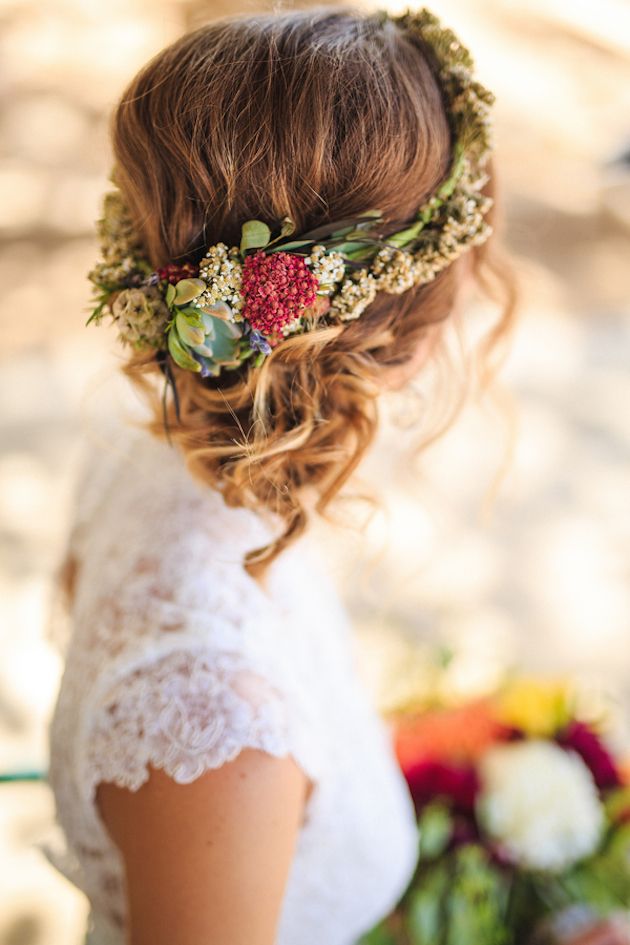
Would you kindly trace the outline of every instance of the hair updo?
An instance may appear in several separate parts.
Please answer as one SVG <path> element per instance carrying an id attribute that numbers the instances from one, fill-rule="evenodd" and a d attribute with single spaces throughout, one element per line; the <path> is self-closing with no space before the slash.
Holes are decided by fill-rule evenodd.
<path id="1" fill-rule="evenodd" d="M 241 223 L 253 217 L 274 227 L 287 215 L 295 222 L 297 233 L 377 207 L 383 213 L 385 234 L 401 228 L 444 179 L 451 162 L 450 131 L 439 88 L 421 43 L 391 22 L 347 7 L 327 7 L 219 20 L 185 35 L 155 56 L 129 84 L 112 118 L 116 182 L 123 194 L 150 264 L 155 268 L 171 263 L 197 262 L 211 243 L 239 244 Z M 410 364 L 434 327 L 452 313 L 464 272 L 470 268 L 480 288 L 501 303 L 501 315 L 484 342 L 485 361 L 512 324 L 516 297 L 510 266 L 500 257 L 494 235 L 443 270 L 433 281 L 397 296 L 379 294 L 358 320 L 290 336 L 258 368 L 248 362 L 239 370 L 208 379 L 172 365 L 180 400 L 180 422 L 171 403 L 167 409 L 172 439 L 183 452 L 192 475 L 223 492 L 226 503 L 276 512 L 284 523 L 284 533 L 270 545 L 249 555 L 244 565 L 254 576 L 307 527 L 309 495 L 322 513 L 349 478 L 375 435 L 378 418 L 376 400 L 391 368 Z M 133 352 L 123 369 L 153 404 L 150 432 L 162 437 L 161 374 L 152 351 Z M 484 193 L 495 198 L 492 161 Z"/>

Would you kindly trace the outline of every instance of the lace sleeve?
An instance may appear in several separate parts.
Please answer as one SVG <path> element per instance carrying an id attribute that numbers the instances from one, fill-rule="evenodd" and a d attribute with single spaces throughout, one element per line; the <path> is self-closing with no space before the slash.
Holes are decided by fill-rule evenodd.
<path id="1" fill-rule="evenodd" d="M 292 754 L 314 786 L 319 776 L 316 754 L 309 743 L 309 731 L 300 717 L 300 706 L 288 703 L 288 695 L 255 670 L 242 652 L 214 652 L 206 646 L 197 650 L 177 649 L 127 673 L 101 697 L 91 719 L 87 753 L 87 779 L 93 791 L 99 781 L 109 781 L 136 791 L 149 777 L 148 765 L 163 769 L 178 783 L 190 783 L 208 769 L 218 767 L 236 757 L 244 747 L 256 748 L 277 756 Z"/>

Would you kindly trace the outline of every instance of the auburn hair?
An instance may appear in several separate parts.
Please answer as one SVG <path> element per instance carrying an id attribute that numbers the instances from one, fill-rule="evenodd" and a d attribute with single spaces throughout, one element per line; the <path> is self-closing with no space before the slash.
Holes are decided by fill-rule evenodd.
<path id="1" fill-rule="evenodd" d="M 384 215 L 384 234 L 401 228 L 444 179 L 450 165 L 452 140 L 440 90 L 423 43 L 388 20 L 343 5 L 221 19 L 190 32 L 157 54 L 131 81 L 113 115 L 114 178 L 127 203 L 151 266 L 198 261 L 212 243 L 239 244 L 241 223 L 252 218 L 264 220 L 274 231 L 286 215 L 295 221 L 297 233 L 377 207 Z M 490 160 L 485 192 L 496 200 L 488 219 L 496 230 L 486 243 L 469 250 L 428 284 L 396 296 L 380 293 L 359 319 L 287 337 L 258 368 L 249 363 L 210 379 L 172 365 L 179 397 L 179 421 L 172 401 L 166 407 L 171 439 L 183 452 L 192 475 L 222 492 L 227 503 L 276 512 L 285 528 L 277 540 L 247 556 L 245 566 L 255 577 L 305 529 L 312 509 L 323 513 L 351 475 L 373 439 L 378 425 L 377 398 L 392 368 L 407 365 L 454 309 L 465 271 L 471 274 L 481 291 L 499 303 L 499 318 L 481 342 L 484 386 L 495 372 L 491 362 L 513 322 L 517 296 L 511 265 L 498 244 L 495 168 Z M 164 437 L 161 396 L 163 377 L 152 351 L 133 351 L 122 368 L 153 405 L 148 427 L 155 436 Z"/>

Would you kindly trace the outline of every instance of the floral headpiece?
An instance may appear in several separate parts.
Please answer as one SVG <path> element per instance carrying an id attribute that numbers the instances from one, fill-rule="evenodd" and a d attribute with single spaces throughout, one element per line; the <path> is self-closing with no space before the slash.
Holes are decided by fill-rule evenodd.
<path id="1" fill-rule="evenodd" d="M 87 322 L 98 322 L 105 313 L 115 320 L 122 341 L 135 347 L 152 347 L 167 380 L 173 381 L 168 356 L 181 368 L 213 377 L 251 360 L 258 366 L 289 335 L 306 332 L 318 325 L 357 319 L 379 291 L 396 294 L 430 281 L 469 248 L 486 240 L 493 230 L 484 218 L 493 201 L 481 192 L 489 178 L 483 169 L 491 150 L 488 114 L 495 96 L 471 77 L 474 65 L 471 55 L 450 29 L 441 28 L 439 20 L 426 9 L 393 17 L 381 10 L 377 15 L 420 39 L 432 62 L 441 90 L 452 137 L 452 158 L 447 177 L 404 229 L 384 238 L 379 234 L 382 212 L 372 209 L 354 218 L 332 222 L 298 235 L 291 218 L 285 217 L 275 238 L 266 222 L 251 219 L 242 225 L 240 245 L 229 247 L 221 241 L 209 247 L 198 264 L 170 264 L 154 271 L 145 258 L 119 191 L 106 194 L 103 219 L 98 222 L 103 260 L 88 274 L 96 290 L 97 305 Z"/>

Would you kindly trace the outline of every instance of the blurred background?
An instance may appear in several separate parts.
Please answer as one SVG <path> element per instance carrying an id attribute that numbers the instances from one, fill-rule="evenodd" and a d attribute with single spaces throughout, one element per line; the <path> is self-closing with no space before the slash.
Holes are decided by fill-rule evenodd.
<path id="1" fill-rule="evenodd" d="M 518 257 L 525 299 L 499 391 L 508 413 L 491 404 L 468 406 L 453 430 L 415 461 L 409 459 L 415 431 L 404 429 L 423 406 L 421 388 L 385 402 L 381 445 L 366 462 L 362 477 L 384 502 L 362 533 L 346 532 L 329 545 L 341 588 L 356 620 L 361 668 L 383 708 L 395 688 L 430 678 L 432 653 L 450 654 L 443 682 L 455 699 L 484 691 L 510 667 L 578 677 L 586 692 L 613 711 L 615 739 L 628 745 L 630 690 L 630 102 L 630 5 L 623 0 L 436 0 L 431 6 L 474 52 L 481 80 L 496 92 L 496 146 L 504 193 L 507 244 Z M 90 294 L 85 275 L 97 256 L 93 230 L 109 169 L 107 115 L 129 77 L 158 49 L 202 21 L 228 12 L 228 4 L 175 0 L 49 0 L 44 4 L 3 0 L 0 4 L 0 399 L 0 772 L 46 767 L 46 729 L 60 677 L 61 659 L 45 633 L 52 575 L 63 548 L 81 443 L 111 411 L 128 408 L 130 395 L 118 375 L 119 353 L 107 328 L 84 330 Z M 73 945 L 81 941 L 87 906 L 81 894 L 55 872 L 31 843 L 53 819 L 52 799 L 45 783 L 0 783 L 0 945 Z M 505 459 L 509 421 L 515 426 L 515 446 L 493 503 L 486 494 Z"/>

